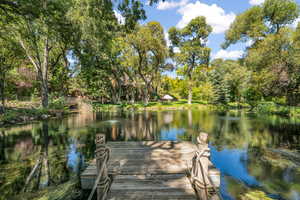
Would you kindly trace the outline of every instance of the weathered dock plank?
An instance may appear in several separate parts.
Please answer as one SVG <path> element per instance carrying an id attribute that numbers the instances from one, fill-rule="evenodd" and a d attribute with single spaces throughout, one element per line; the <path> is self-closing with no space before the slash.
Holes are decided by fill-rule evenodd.
<path id="1" fill-rule="evenodd" d="M 137 199 L 184 199 L 195 199 L 195 195 L 190 183 L 184 174 L 166 174 L 162 175 L 148 175 L 150 176 L 142 175 L 117 175 L 115 178 L 108 197 L 109 200 Z"/>
<path id="2" fill-rule="evenodd" d="M 186 176 L 187 165 L 192 159 L 197 146 L 189 142 L 180 142 L 164 141 L 160 142 L 150 141 L 146 142 L 108 142 L 107 144 L 111 149 L 111 155 L 108 164 L 108 173 L 113 176 L 113 181 L 107 198 L 111 200 L 132 199 L 175 199 L 195 199 L 194 191 L 191 186 L 191 184 Z M 90 189 L 94 184 L 97 174 L 96 164 L 94 160 L 81 175 L 81 184 L 84 189 Z"/>

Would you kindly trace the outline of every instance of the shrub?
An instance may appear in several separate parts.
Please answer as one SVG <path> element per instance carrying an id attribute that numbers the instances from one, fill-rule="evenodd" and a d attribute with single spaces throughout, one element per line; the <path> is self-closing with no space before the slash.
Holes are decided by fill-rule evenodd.
<path id="1" fill-rule="evenodd" d="M 213 102 L 216 98 L 215 92 L 213 88 L 212 84 L 208 83 L 204 83 L 198 87 L 194 87 L 192 91 L 193 93 L 193 99 L 198 100 L 200 100 L 208 102 Z"/>
<path id="2" fill-rule="evenodd" d="M 260 102 L 255 109 L 256 109 L 256 111 L 261 113 L 268 114 L 274 114 L 286 116 L 290 114 L 290 110 L 289 107 L 285 106 L 279 106 L 273 102 Z"/>
<path id="3" fill-rule="evenodd" d="M 5 122 L 9 122 L 16 119 L 16 117 L 17 119 L 19 114 L 17 112 L 13 111 L 9 110 L 11 111 L 6 111 L 4 114 L 0 115 L 0 121 Z"/>
<path id="4" fill-rule="evenodd" d="M 66 104 L 65 98 L 63 97 L 56 98 L 52 97 L 50 97 L 49 108 L 52 109 L 64 109 Z"/>

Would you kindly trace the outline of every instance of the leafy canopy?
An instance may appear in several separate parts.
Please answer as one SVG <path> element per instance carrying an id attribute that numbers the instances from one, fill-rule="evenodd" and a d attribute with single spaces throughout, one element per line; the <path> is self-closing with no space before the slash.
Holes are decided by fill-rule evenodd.
<path id="1" fill-rule="evenodd" d="M 221 47 L 226 48 L 231 45 L 241 41 L 244 42 L 251 39 L 255 42 L 264 38 L 271 33 L 278 33 L 281 28 L 285 26 L 294 22 L 299 15 L 299 7 L 297 3 L 293 0 L 267 0 L 260 6 L 255 6 L 249 9 L 236 17 L 235 21 L 231 25 L 225 36 L 225 42 Z"/>

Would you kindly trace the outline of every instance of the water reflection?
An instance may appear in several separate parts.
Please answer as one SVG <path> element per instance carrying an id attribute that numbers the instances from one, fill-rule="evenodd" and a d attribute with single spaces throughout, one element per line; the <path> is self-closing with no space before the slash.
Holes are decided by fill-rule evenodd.
<path id="1" fill-rule="evenodd" d="M 90 108 L 83 105 L 84 110 L 79 114 L 73 115 L 61 120 L 52 120 L 45 122 L 13 127 L 0 130 L 0 200 L 5 199 L 23 190 L 27 179 L 34 168 L 39 158 L 43 160 L 40 165 L 26 190 L 34 192 L 46 186 L 59 184 L 67 181 L 73 174 L 77 174 L 88 160 L 93 158 L 95 149 L 94 138 L 96 133 L 106 133 L 108 140 L 116 141 L 157 140 L 183 140 L 194 141 L 201 130 L 210 133 L 210 140 L 212 161 L 222 173 L 221 184 L 221 192 L 224 199 L 241 199 L 244 194 L 258 190 L 275 199 L 281 199 L 298 200 L 300 195 L 300 174 L 299 163 L 296 159 L 274 151 L 275 150 L 287 149 L 299 157 L 297 152 L 300 148 L 300 123 L 295 119 L 278 118 L 274 116 L 260 117 L 247 115 L 243 112 L 229 112 L 225 114 L 219 114 L 206 110 L 165 111 L 153 112 L 148 111 L 136 113 L 132 112 L 98 113 L 93 113 Z"/>
<path id="2" fill-rule="evenodd" d="M 216 148 L 215 148 L 211 146 L 211 154 L 212 154 L 211 158 L 216 167 L 220 169 L 222 174 L 234 177 L 236 180 L 240 181 L 248 186 L 253 187 L 257 187 L 260 185 L 258 181 L 254 177 L 250 175 L 247 168 L 248 164 L 248 155 L 247 150 L 233 149 L 225 149 L 221 151 L 217 151 Z"/>

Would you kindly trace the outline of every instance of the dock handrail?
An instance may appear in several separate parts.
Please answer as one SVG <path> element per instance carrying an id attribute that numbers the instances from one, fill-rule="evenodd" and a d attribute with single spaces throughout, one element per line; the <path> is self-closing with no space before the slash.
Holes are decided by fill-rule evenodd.
<path id="1" fill-rule="evenodd" d="M 192 164 L 191 168 L 187 168 L 189 169 L 190 181 L 192 185 L 195 190 L 198 199 L 207 200 L 209 200 L 209 195 L 208 188 L 212 188 L 213 189 L 215 194 L 217 194 L 220 200 L 222 200 L 222 198 L 217 188 L 219 187 L 219 183 L 214 183 L 210 176 L 209 169 L 208 167 L 210 162 L 209 158 L 210 156 L 210 150 L 208 146 L 208 134 L 206 133 L 200 133 L 200 134 L 197 139 L 197 150 L 192 160 Z M 203 188 L 204 190 L 204 195 L 203 192 Z"/>
<path id="2" fill-rule="evenodd" d="M 97 200 L 105 200 L 109 189 L 110 182 L 110 178 L 108 177 L 107 168 L 107 164 L 110 157 L 110 149 L 109 147 L 105 145 L 105 135 L 103 134 L 97 134 L 96 137 L 95 141 L 96 145 L 96 152 L 95 150 L 96 155 L 96 159 L 97 169 L 98 175 L 91 192 L 88 198 L 88 200 L 92 200 L 94 194 L 97 188 Z"/>

